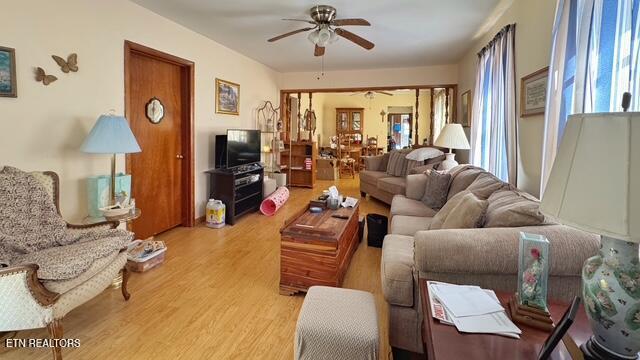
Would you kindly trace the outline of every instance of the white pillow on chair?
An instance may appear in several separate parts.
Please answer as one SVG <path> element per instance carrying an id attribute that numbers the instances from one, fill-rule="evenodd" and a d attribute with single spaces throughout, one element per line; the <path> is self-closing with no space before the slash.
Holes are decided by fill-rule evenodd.
<path id="1" fill-rule="evenodd" d="M 429 159 L 438 157 L 444 154 L 441 150 L 435 148 L 429 147 L 422 147 L 424 148 L 419 148 L 412 151 L 406 155 L 406 159 L 418 161 L 423 161 Z"/>

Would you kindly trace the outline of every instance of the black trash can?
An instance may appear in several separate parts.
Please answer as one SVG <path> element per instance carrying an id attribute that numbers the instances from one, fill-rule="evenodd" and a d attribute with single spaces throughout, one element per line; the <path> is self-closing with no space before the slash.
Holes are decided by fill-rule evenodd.
<path id="1" fill-rule="evenodd" d="M 379 248 L 382 247 L 384 237 L 387 233 L 388 224 L 388 220 L 386 216 L 378 214 L 367 214 L 366 218 L 367 222 L 367 228 L 368 234 L 367 238 L 368 246 L 377 247 Z"/>

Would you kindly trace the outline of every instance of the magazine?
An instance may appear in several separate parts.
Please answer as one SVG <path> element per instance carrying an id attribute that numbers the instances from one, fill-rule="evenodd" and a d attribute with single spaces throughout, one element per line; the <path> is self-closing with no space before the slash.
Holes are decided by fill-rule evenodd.
<path id="1" fill-rule="evenodd" d="M 136 262 L 143 262 L 148 260 L 166 251 L 166 246 L 163 241 L 143 240 L 134 240 L 128 247 L 128 260 Z"/>

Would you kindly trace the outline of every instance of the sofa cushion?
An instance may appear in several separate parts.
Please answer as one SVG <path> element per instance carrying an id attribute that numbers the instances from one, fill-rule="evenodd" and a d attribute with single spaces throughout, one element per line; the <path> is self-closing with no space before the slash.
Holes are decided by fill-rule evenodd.
<path id="1" fill-rule="evenodd" d="M 408 175 L 413 174 L 420 174 L 424 173 L 429 170 L 435 169 L 435 167 L 439 164 L 435 163 L 430 163 L 432 164 L 419 165 L 421 166 L 414 167 L 409 170 Z"/>
<path id="2" fill-rule="evenodd" d="M 431 217 L 408 216 L 404 215 L 397 215 L 392 217 L 389 234 L 393 234 L 410 236 L 414 236 L 416 232 L 426 230 L 428 230 L 431 222 Z"/>
<path id="3" fill-rule="evenodd" d="M 483 221 L 485 212 L 487 207 L 488 201 L 479 199 L 473 192 L 468 192 L 463 196 L 458 205 L 451 210 L 444 221 L 441 228 L 444 229 L 455 229 L 476 228 L 481 226 Z"/>
<path id="4" fill-rule="evenodd" d="M 403 177 L 385 177 L 378 180 L 377 185 L 379 189 L 389 193 L 396 194 L 405 194 L 406 184 L 406 179 Z"/>
<path id="5" fill-rule="evenodd" d="M 482 173 L 466 188 L 470 191 L 475 194 L 478 198 L 482 199 L 486 199 L 492 194 L 496 191 L 508 187 L 509 185 L 505 183 L 498 178 L 492 174 L 487 172 L 488 173 Z"/>
<path id="6" fill-rule="evenodd" d="M 447 200 L 447 195 L 451 180 L 451 175 L 445 172 L 441 172 L 433 170 L 424 173 L 427 177 L 424 194 L 421 200 L 428 207 L 434 209 L 439 209 L 443 207 Z"/>
<path id="7" fill-rule="evenodd" d="M 468 165 L 465 165 L 459 172 L 449 171 L 452 175 L 452 179 L 448 194 L 448 199 L 450 199 L 457 194 L 462 191 L 467 189 L 470 184 L 480 175 L 485 172 L 484 170 L 479 168 Z"/>
<path id="8" fill-rule="evenodd" d="M 389 161 L 387 166 L 386 171 L 389 175 L 396 176 L 406 176 L 407 160 L 404 153 L 400 151 L 392 151 L 390 154 Z"/>
<path id="9" fill-rule="evenodd" d="M 363 182 L 375 185 L 377 184 L 378 179 L 391 176 L 384 171 L 362 170 L 359 174 L 360 178 L 360 181 Z"/>
<path id="10" fill-rule="evenodd" d="M 432 217 L 436 214 L 436 210 L 432 209 L 428 207 L 421 201 L 412 199 L 407 197 L 403 195 L 395 195 L 391 204 L 390 213 L 392 217 L 396 215 L 416 216 L 423 217 Z"/>
<path id="11" fill-rule="evenodd" d="M 389 304 L 408 307 L 412 307 L 414 296 L 413 292 L 414 288 L 413 283 L 414 279 L 413 275 L 414 259 L 414 238 L 410 236 L 406 236 L 390 234 L 385 236 L 382 249 L 381 272 L 382 289 L 386 300 Z"/>
<path id="12" fill-rule="evenodd" d="M 449 214 L 462 200 L 464 196 L 471 192 L 465 190 L 465 191 L 461 192 L 457 194 L 447 201 L 443 207 L 436 213 L 431 222 L 429 229 L 435 229 L 433 230 L 441 229 L 446 219 Z"/>
<path id="13" fill-rule="evenodd" d="M 487 208 L 484 227 L 516 227 L 541 225 L 545 223 L 545 217 L 539 210 L 539 203 L 536 198 L 526 193 L 516 190 L 501 190 L 492 194 L 488 200 L 489 203 Z"/>
<path id="14" fill-rule="evenodd" d="M 110 254 L 102 258 L 96 259 L 87 270 L 76 277 L 64 280 L 42 281 L 43 285 L 49 290 L 61 294 L 63 294 L 85 282 L 100 272 L 114 261 L 120 252 L 117 250 Z"/>

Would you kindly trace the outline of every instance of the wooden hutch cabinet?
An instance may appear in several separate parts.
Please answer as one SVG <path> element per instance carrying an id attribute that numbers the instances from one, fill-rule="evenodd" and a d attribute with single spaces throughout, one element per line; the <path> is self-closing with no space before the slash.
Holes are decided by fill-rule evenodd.
<path id="1" fill-rule="evenodd" d="M 336 108 L 336 135 L 352 135 L 355 142 L 360 142 L 364 139 L 362 135 L 364 124 L 364 108 Z"/>

